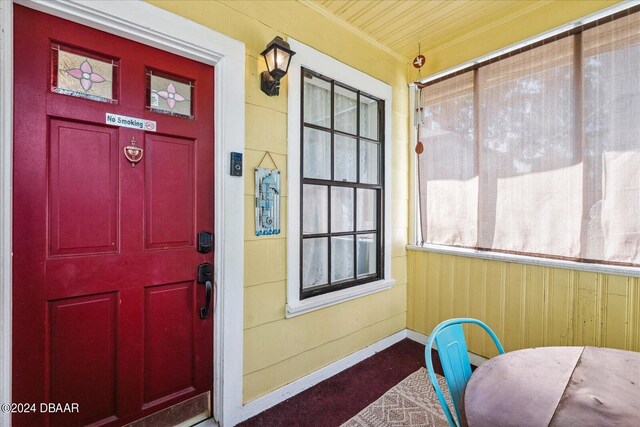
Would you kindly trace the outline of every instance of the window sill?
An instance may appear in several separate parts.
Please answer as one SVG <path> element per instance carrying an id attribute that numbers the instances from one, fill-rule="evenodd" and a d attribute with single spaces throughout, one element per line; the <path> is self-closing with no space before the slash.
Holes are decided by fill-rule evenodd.
<path id="1" fill-rule="evenodd" d="M 526 264 L 545 267 L 558 268 L 589 272 L 605 274 L 610 274 L 634 277 L 640 277 L 640 268 L 636 267 L 631 267 L 580 262 L 521 255 L 503 253 L 487 251 L 481 251 L 473 249 L 430 244 L 421 245 L 406 245 L 407 250 L 429 252 L 483 259 L 514 263 Z"/>
<path id="2" fill-rule="evenodd" d="M 364 296 L 389 289 L 395 284 L 395 279 L 384 279 L 349 288 L 297 301 L 292 301 L 286 304 L 286 317 L 289 318 L 334 305 Z"/>

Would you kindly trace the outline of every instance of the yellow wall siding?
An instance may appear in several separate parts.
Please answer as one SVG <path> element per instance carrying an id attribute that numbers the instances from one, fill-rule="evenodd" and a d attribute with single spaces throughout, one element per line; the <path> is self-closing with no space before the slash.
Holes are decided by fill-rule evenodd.
<path id="1" fill-rule="evenodd" d="M 408 250 L 409 275 L 407 289 L 407 328 L 428 335 L 440 321 L 453 317 L 474 317 L 486 322 L 498 336 L 507 351 L 523 348 L 541 346 L 590 345 L 640 351 L 640 279 L 630 277 L 537 266 L 420 251 Z M 467 329 L 467 339 L 470 351 L 486 357 L 495 357 L 496 351 L 487 335 L 475 328 Z"/>
<path id="2" fill-rule="evenodd" d="M 304 5 L 294 1 L 172 1 L 150 0 L 153 4 L 220 32 L 245 43 L 246 49 L 245 185 L 244 352 L 243 398 L 246 403 L 405 328 L 406 324 L 406 260 L 408 188 L 408 93 L 405 64 Z M 283 78 L 279 97 L 269 97 L 261 92 L 259 75 L 266 68 L 260 53 L 277 34 L 283 38 L 292 37 L 392 86 L 392 148 L 392 231 L 392 274 L 398 283 L 390 290 L 289 319 L 285 318 L 286 290 L 286 209 L 282 209 L 281 220 L 282 232 L 279 236 L 255 237 L 254 208 L 255 184 L 253 171 L 268 150 L 282 173 L 282 206 L 286 206 L 288 192 L 297 190 L 287 188 L 287 106 L 288 78 Z M 265 161 L 271 167 L 275 166 L 268 157 Z M 326 75 L 331 76 L 331 70 L 325 70 Z"/>

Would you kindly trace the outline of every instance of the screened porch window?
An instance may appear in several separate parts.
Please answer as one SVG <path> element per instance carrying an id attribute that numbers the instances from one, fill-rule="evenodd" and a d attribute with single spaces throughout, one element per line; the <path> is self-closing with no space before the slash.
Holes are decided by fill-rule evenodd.
<path id="1" fill-rule="evenodd" d="M 640 47 L 640 13 L 636 12 L 542 43 L 537 47 L 485 64 L 422 88 L 421 98 L 423 109 L 421 135 L 425 149 L 418 161 L 420 177 L 420 212 L 422 239 L 425 243 L 465 247 L 585 261 L 640 266 Z"/>
<path id="2" fill-rule="evenodd" d="M 301 175 L 301 231 L 300 235 L 301 277 L 300 296 L 304 298 L 377 280 L 383 277 L 382 246 L 383 155 L 383 102 L 359 90 L 303 68 L 302 72 Z"/>

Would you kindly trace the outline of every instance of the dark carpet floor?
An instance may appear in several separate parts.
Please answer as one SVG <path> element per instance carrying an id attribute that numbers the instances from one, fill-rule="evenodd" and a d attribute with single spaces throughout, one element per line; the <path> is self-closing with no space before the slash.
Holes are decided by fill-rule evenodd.
<path id="1" fill-rule="evenodd" d="M 340 425 L 351 418 L 413 372 L 425 366 L 424 353 L 424 345 L 405 339 L 390 347 L 322 382 L 240 424 L 240 426 L 306 426 L 330 427 Z M 442 374 L 436 351 L 432 351 L 432 358 L 436 372 Z"/>

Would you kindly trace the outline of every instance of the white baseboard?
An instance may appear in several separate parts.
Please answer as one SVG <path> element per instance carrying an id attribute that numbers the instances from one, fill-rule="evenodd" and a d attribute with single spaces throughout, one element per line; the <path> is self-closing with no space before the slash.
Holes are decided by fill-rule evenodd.
<path id="1" fill-rule="evenodd" d="M 428 336 L 418 332 L 411 330 L 407 329 L 406 331 L 407 335 L 407 338 L 424 345 L 426 345 L 428 338 Z"/>
<path id="2" fill-rule="evenodd" d="M 297 394 L 329 378 L 398 342 L 407 337 L 407 332 L 414 332 L 404 329 L 369 346 L 320 369 L 278 389 L 252 401 L 243 406 L 241 418 L 238 422 L 243 421 L 256 415 Z"/>
<path id="3" fill-rule="evenodd" d="M 407 338 L 422 344 L 426 345 L 428 338 L 428 336 L 418 332 L 411 330 L 406 329 Z M 487 361 L 488 359 L 482 356 L 469 352 L 468 352 L 470 363 L 476 366 L 480 366 L 483 363 Z M 433 348 L 437 349 L 434 344 Z"/>

